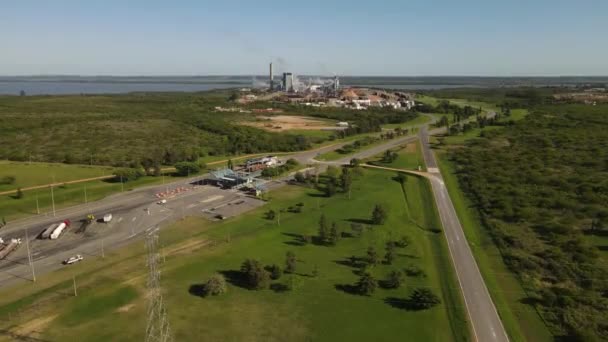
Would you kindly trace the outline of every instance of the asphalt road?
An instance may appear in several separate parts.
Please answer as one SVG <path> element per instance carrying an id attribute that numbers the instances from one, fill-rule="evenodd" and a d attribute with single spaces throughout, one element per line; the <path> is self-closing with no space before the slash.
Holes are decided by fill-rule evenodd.
<path id="1" fill-rule="evenodd" d="M 440 172 L 434 155 L 429 143 L 429 131 L 424 127 L 419 134 L 422 145 L 423 156 L 428 170 L 428 178 L 431 183 L 434 196 L 447 241 L 452 260 L 465 302 L 475 339 L 480 342 L 491 341 L 501 342 L 509 340 L 503 325 L 482 277 L 462 228 L 445 184 Z"/>

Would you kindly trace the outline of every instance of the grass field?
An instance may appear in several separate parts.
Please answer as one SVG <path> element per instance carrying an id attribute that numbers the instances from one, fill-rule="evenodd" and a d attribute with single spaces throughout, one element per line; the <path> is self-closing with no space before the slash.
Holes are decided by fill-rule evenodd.
<path id="1" fill-rule="evenodd" d="M 0 192 L 40 185 L 56 182 L 58 183 L 81 179 L 97 177 L 107 175 L 111 175 L 114 169 L 110 167 L 78 165 L 73 165 L 54 163 L 35 163 L 4 161 L 0 161 L 0 179 L 6 176 L 14 176 L 16 179 L 14 184 L 6 184 L 0 185 Z"/>
<path id="2" fill-rule="evenodd" d="M 378 156 L 371 158 L 368 162 L 374 165 L 396 168 L 412 170 L 417 170 L 420 165 L 425 170 L 425 165 L 420 145 L 417 140 L 416 142 L 410 143 L 400 147 L 400 148 L 391 150 L 392 152 L 396 152 L 398 155 L 394 161 L 390 163 L 386 163 L 382 161 L 382 156 Z"/>
<path id="3" fill-rule="evenodd" d="M 164 296 L 175 341 L 198 341 L 202 338 L 215 341 L 339 341 L 376 341 L 403 340 L 404 336 L 417 341 L 469 341 L 466 316 L 448 256 L 443 234 L 433 231 L 439 224 L 427 181 L 409 176 L 404 191 L 391 172 L 365 171 L 354 183 L 351 199 L 342 194 L 330 198 L 320 197 L 316 190 L 292 186 L 270 193 L 272 199 L 266 206 L 237 218 L 215 223 L 196 218 L 189 218 L 163 230 L 163 280 Z M 0 321 L 1 328 L 24 334 L 36 328 L 39 338 L 51 340 L 123 341 L 142 340 L 145 327 L 145 261 L 142 244 L 123 249 L 102 260 L 92 257 L 83 264 L 42 277 L 39 282 L 0 292 L 0 317 L 12 317 Z M 256 258 L 267 264 L 284 264 L 285 252 L 292 250 L 298 258 L 296 274 L 284 276 L 274 283 L 292 282 L 294 290 L 285 292 L 267 290 L 253 291 L 242 288 L 238 282 L 230 282 L 227 294 L 217 297 L 198 297 L 195 289 L 217 271 L 233 276 L 245 258 Z M 370 297 L 352 294 L 341 289 L 356 282 L 358 277 L 347 261 L 350 256 L 364 256 L 368 247 L 373 246 L 383 256 L 385 241 L 407 234 L 413 242 L 399 252 L 393 265 L 379 265 L 371 269 L 372 275 L 382 280 L 390 270 L 416 265 L 425 271 L 427 277 L 406 277 L 405 286 L 395 290 L 378 289 Z M 361 237 L 344 237 L 333 247 L 300 243 L 295 237 L 301 234 L 316 234 L 318 219 L 323 212 L 330 222 L 335 221 L 341 230 L 348 231 L 351 222 L 366 222 L 375 203 L 387 205 L 389 216 L 386 224 L 365 230 Z M 404 309 L 398 303 L 418 287 L 430 288 L 443 302 L 431 309 L 419 311 Z M 270 209 L 281 210 L 300 202 L 304 204 L 302 214 L 282 212 L 280 224 L 263 218 L 263 213 Z M 70 297 L 72 273 L 77 275 L 78 297 Z"/>

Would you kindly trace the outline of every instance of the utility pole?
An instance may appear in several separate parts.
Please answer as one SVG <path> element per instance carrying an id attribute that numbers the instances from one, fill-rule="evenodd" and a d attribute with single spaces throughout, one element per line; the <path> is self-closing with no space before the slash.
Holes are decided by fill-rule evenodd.
<path id="1" fill-rule="evenodd" d="M 26 227 L 25 231 L 25 235 L 26 245 L 28 255 L 28 259 L 30 266 L 32 274 L 32 281 L 35 282 L 36 280 L 35 274 L 31 252 L 29 246 L 29 242 L 28 231 Z"/>
<path id="2" fill-rule="evenodd" d="M 277 215 L 277 223 L 279 227 L 280 225 L 280 212 L 282 211 L 278 210 Z"/>
<path id="3" fill-rule="evenodd" d="M 86 183 L 84 186 L 84 194 L 85 204 L 86 204 L 88 203 L 87 198 Z"/>
<path id="4" fill-rule="evenodd" d="M 53 215 L 55 218 L 56 214 L 55 207 L 54 197 L 53 186 L 51 183 L 51 190 L 52 206 Z"/>
<path id="5" fill-rule="evenodd" d="M 124 185 L 122 175 L 120 176 L 121 188 L 121 192 L 124 192 Z"/>
<path id="6" fill-rule="evenodd" d="M 77 289 L 76 284 L 75 275 L 73 275 L 73 283 L 74 295 L 76 298 L 77 294 Z"/>
<path id="7" fill-rule="evenodd" d="M 104 246 L 104 240 L 102 237 L 101 242 L 101 250 L 102 258 L 105 259 Z"/>
<path id="8" fill-rule="evenodd" d="M 36 197 L 35 195 L 36 202 L 36 206 L 38 216 L 40 213 L 39 204 L 38 195 L 38 191 L 36 191 Z"/>
<path id="9" fill-rule="evenodd" d="M 158 234 L 158 227 L 155 230 L 146 236 L 147 262 L 149 272 L 148 273 L 147 289 L 148 293 L 147 298 L 147 322 L 145 336 L 145 342 L 169 342 L 173 341 L 172 335 L 162 295 L 160 280 L 161 273 L 160 268 L 160 256 L 157 249 L 159 243 Z"/>

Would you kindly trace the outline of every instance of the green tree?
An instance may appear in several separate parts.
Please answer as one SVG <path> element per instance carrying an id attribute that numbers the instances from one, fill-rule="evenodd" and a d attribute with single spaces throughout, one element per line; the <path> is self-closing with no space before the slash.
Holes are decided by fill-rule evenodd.
<path id="1" fill-rule="evenodd" d="M 294 176 L 294 180 L 299 183 L 304 183 L 306 182 L 306 178 L 304 174 L 303 173 L 298 171 L 299 172 L 296 172 Z"/>
<path id="2" fill-rule="evenodd" d="M 404 173 L 400 172 L 398 172 L 395 178 L 400 184 L 405 185 L 405 184 L 407 181 L 407 177 Z"/>
<path id="3" fill-rule="evenodd" d="M 336 188 L 335 183 L 331 180 L 329 180 L 324 189 L 326 197 L 332 197 L 336 192 Z"/>
<path id="4" fill-rule="evenodd" d="M 350 166 L 355 167 L 359 167 L 361 163 L 360 159 L 354 158 L 350 160 Z"/>
<path id="5" fill-rule="evenodd" d="M 383 286 L 394 289 L 399 288 L 405 281 L 405 276 L 403 272 L 394 270 L 389 273 L 389 274 Z"/>
<path id="6" fill-rule="evenodd" d="M 286 262 L 285 273 L 294 273 L 296 269 L 297 260 L 294 252 L 290 251 L 289 250 L 286 254 Z"/>
<path id="7" fill-rule="evenodd" d="M 388 242 L 386 245 L 386 251 L 384 259 L 386 264 L 391 265 L 392 265 L 393 262 L 396 256 L 395 251 L 395 246 L 393 242 Z"/>
<path id="8" fill-rule="evenodd" d="M 276 212 L 273 210 L 268 210 L 270 211 L 266 212 L 265 217 L 266 215 L 266 219 L 270 220 L 274 220 L 276 216 Z"/>
<path id="9" fill-rule="evenodd" d="M 20 186 L 17 190 L 15 197 L 16 199 L 20 199 L 24 197 L 24 195 L 21 187 Z"/>
<path id="10" fill-rule="evenodd" d="M 200 172 L 202 167 L 198 164 L 194 162 L 180 162 L 173 165 L 176 169 L 176 173 L 180 176 L 186 176 L 196 174 Z"/>
<path id="11" fill-rule="evenodd" d="M 241 266 L 241 271 L 245 278 L 247 285 L 252 289 L 263 289 L 268 287 L 270 282 L 270 275 L 262 266 L 260 262 L 254 259 L 246 259 Z"/>
<path id="12" fill-rule="evenodd" d="M 280 266 L 276 264 L 273 264 L 273 265 L 269 267 L 270 275 L 271 279 L 275 280 L 279 279 L 282 275 L 283 274 L 282 270 Z"/>
<path id="13" fill-rule="evenodd" d="M 380 225 L 384 224 L 387 218 L 387 212 L 384 206 L 380 205 L 381 204 L 376 204 L 373 210 L 371 220 L 373 224 Z"/>
<path id="14" fill-rule="evenodd" d="M 340 181 L 342 188 L 345 193 L 349 193 L 350 192 L 353 180 L 352 177 L 352 173 L 350 169 L 346 167 L 343 167 Z"/>
<path id="15" fill-rule="evenodd" d="M 204 286 L 204 291 L 205 295 L 210 295 L 214 296 L 222 294 L 226 292 L 227 288 L 226 281 L 223 275 L 219 274 L 215 274 L 208 280 Z"/>
<path id="16" fill-rule="evenodd" d="M 323 214 L 322 214 L 319 220 L 318 227 L 318 237 L 320 242 L 324 244 L 328 242 L 329 238 L 329 229 L 327 220 L 325 215 Z"/>
<path id="17" fill-rule="evenodd" d="M 364 227 L 362 224 L 358 223 L 351 223 L 351 230 L 353 231 L 353 235 L 357 237 L 359 237 L 361 236 L 364 229 Z"/>
<path id="18" fill-rule="evenodd" d="M 395 242 L 395 245 L 398 247 L 403 248 L 407 247 L 411 243 L 411 239 L 408 236 L 404 235 L 399 240 Z"/>
<path id="19" fill-rule="evenodd" d="M 369 296 L 370 295 L 376 290 L 377 286 L 378 285 L 376 280 L 371 274 L 366 272 L 360 278 L 357 284 L 357 289 L 360 294 Z"/>
<path id="20" fill-rule="evenodd" d="M 412 306 L 416 309 L 420 310 L 424 309 L 428 309 L 442 302 L 439 297 L 433 293 L 430 289 L 426 288 L 416 288 L 410 296 L 410 302 Z"/>
<path id="21" fill-rule="evenodd" d="M 373 266 L 378 264 L 379 263 L 379 259 L 378 254 L 376 251 L 374 247 L 370 246 L 367 250 L 367 260 L 369 265 Z"/>
<path id="22" fill-rule="evenodd" d="M 227 163 L 227 168 L 232 170 L 234 169 L 234 165 L 232 159 L 229 159 Z"/>
<path id="23" fill-rule="evenodd" d="M 329 244 L 334 245 L 336 245 L 338 242 L 340 238 L 340 233 L 335 222 L 333 222 L 329 233 L 329 238 L 328 240 Z"/>

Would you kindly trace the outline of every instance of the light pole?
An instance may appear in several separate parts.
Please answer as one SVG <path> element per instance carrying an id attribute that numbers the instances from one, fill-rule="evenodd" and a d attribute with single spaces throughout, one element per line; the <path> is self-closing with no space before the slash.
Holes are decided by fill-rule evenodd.
<path id="1" fill-rule="evenodd" d="M 51 183 L 51 190 L 52 206 L 53 215 L 55 218 L 56 214 L 55 207 L 54 197 L 53 186 Z"/>
<path id="2" fill-rule="evenodd" d="M 25 231 L 25 235 L 26 245 L 28 255 L 28 259 L 30 266 L 32 274 L 32 281 L 35 282 L 36 280 L 36 279 L 31 252 L 29 246 L 29 240 L 28 231 L 26 227 Z"/>

